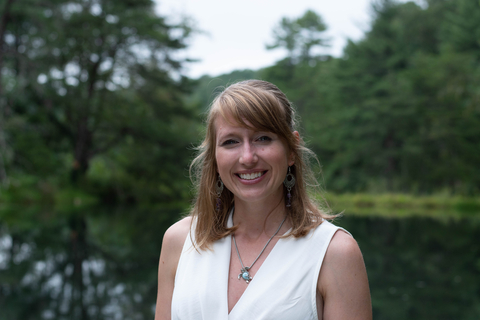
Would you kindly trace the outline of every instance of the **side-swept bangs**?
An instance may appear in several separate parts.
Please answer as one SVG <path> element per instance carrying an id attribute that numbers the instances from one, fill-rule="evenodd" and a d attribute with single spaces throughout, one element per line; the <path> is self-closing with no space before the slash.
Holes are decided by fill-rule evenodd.
<path id="1" fill-rule="evenodd" d="M 262 88 L 245 85 L 242 83 L 238 83 L 230 86 L 228 90 L 219 95 L 212 104 L 210 115 L 214 117 L 219 114 L 227 121 L 233 121 L 247 128 L 257 130 L 271 132 L 281 135 L 283 138 L 287 138 L 288 132 L 293 132 L 293 124 L 291 110 L 287 111 L 281 102 L 271 93 Z"/>

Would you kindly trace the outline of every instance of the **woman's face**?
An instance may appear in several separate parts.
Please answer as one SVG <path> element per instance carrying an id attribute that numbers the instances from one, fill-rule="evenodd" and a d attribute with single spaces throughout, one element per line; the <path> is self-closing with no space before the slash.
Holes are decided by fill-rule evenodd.
<path id="1" fill-rule="evenodd" d="M 276 134 L 269 132 L 264 132 L 242 127 L 230 118 L 226 120 L 220 115 L 215 119 L 216 139 L 216 160 L 219 174 L 224 184 L 235 195 L 235 201 L 241 201 L 256 202 L 260 201 L 277 200 L 283 196 L 283 189 L 282 184 L 287 172 L 288 167 L 294 164 L 293 153 L 288 152 L 286 145 Z"/>

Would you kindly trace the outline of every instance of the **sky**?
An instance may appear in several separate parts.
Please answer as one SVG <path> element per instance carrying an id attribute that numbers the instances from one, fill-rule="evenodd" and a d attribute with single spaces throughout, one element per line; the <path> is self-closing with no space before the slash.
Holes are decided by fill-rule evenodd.
<path id="1" fill-rule="evenodd" d="M 348 39 L 358 41 L 369 28 L 372 15 L 371 0 L 243 0 L 239 1 L 225 0 L 155 0 L 157 4 L 156 9 L 159 14 L 168 18 L 173 22 L 181 17 L 188 17 L 193 20 L 195 27 L 203 32 L 195 34 L 189 42 L 189 46 L 181 55 L 201 61 L 188 64 L 183 73 L 193 78 L 197 78 L 206 74 L 213 76 L 241 69 L 257 69 L 271 65 L 286 56 L 286 52 L 281 49 L 271 50 L 266 50 L 265 45 L 272 42 L 272 31 L 283 17 L 296 18 L 302 16 L 309 8 L 321 16 L 327 26 L 326 37 L 330 38 L 331 47 L 323 49 L 323 54 L 329 54 L 336 57 L 340 57 Z"/>

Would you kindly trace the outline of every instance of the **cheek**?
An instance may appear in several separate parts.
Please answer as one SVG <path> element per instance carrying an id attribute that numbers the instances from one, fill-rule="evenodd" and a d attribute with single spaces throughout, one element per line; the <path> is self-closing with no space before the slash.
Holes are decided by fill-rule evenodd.
<path id="1" fill-rule="evenodd" d="M 219 172 L 221 168 L 222 164 L 222 160 L 221 156 L 218 152 L 217 150 L 215 154 L 215 159 L 217 166 L 217 172 Z"/>
<path id="2" fill-rule="evenodd" d="M 225 170 L 228 165 L 228 154 L 221 150 L 216 150 L 216 154 L 215 156 L 217 167 L 217 172 L 221 172 Z"/>
<path id="3" fill-rule="evenodd" d="M 273 151 L 269 153 L 269 157 L 273 163 L 277 163 L 277 164 L 282 166 L 284 165 L 288 165 L 289 160 L 289 156 L 283 148 L 279 148 L 275 150 L 271 150 Z"/>

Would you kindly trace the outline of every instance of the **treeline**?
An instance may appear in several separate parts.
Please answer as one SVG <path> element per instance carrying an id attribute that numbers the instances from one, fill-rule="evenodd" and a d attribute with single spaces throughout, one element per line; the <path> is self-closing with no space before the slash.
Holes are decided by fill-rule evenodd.
<path id="1" fill-rule="evenodd" d="M 301 117 L 302 135 L 319 157 L 327 190 L 337 192 L 403 192 L 426 194 L 441 192 L 463 195 L 477 195 L 480 190 L 480 24 L 480 3 L 469 0 L 429 0 L 422 5 L 385 0 L 375 2 L 371 27 L 362 40 L 348 43 L 341 58 L 322 55 L 319 48 L 329 44 L 323 33 L 328 28 L 316 12 L 308 11 L 299 18 L 283 18 L 273 31 L 273 41 L 266 46 L 270 49 L 284 48 L 288 56 L 271 66 L 257 71 L 245 70 L 212 78 L 207 75 L 195 81 L 182 76 L 182 67 L 188 61 L 176 59 L 175 53 L 184 47 L 194 31 L 187 22 L 172 23 L 154 13 L 152 0 L 107 0 L 97 1 L 73 0 L 7 0 L 2 4 L 0 32 L 0 180 L 1 186 L 0 201 L 57 201 L 58 195 L 82 192 L 95 195 L 104 202 L 143 203 L 184 203 L 191 198 L 188 165 L 202 129 L 202 113 L 213 99 L 215 88 L 241 79 L 258 78 L 273 82 L 286 92 Z"/>
<path id="2" fill-rule="evenodd" d="M 287 94 L 301 116 L 304 138 L 319 156 L 327 190 L 338 192 L 405 192 L 417 194 L 444 193 L 463 195 L 478 195 L 480 187 L 480 2 L 468 0 L 427 0 L 422 7 L 412 2 L 400 3 L 390 0 L 382 0 L 373 3 L 374 15 L 370 29 L 359 42 L 349 41 L 340 59 L 314 53 L 316 48 L 328 43 L 323 34 L 325 27 L 320 17 L 311 11 L 297 19 L 283 19 L 274 31 L 274 44 L 268 48 L 283 47 L 289 56 L 270 67 L 256 71 L 246 70 L 211 78 L 207 76 L 200 79 L 201 83 L 192 99 L 202 105 L 208 105 L 213 88 L 242 79 L 255 77 L 275 83 Z"/>

